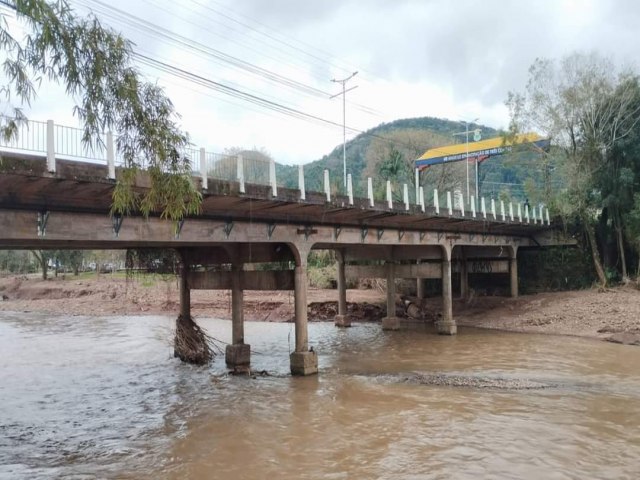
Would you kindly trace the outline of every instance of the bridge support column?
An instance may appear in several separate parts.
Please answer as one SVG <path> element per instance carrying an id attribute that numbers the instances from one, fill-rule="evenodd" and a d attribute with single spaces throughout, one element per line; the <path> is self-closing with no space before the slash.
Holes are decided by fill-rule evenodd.
<path id="1" fill-rule="evenodd" d="M 425 298 L 426 294 L 425 295 L 426 290 L 425 279 L 421 278 L 417 278 L 416 281 L 416 297 L 421 300 Z"/>
<path id="2" fill-rule="evenodd" d="M 395 313 L 396 309 L 395 302 L 395 265 L 391 262 L 386 262 L 387 284 L 387 316 L 382 319 L 382 330 L 400 330 L 400 322 Z"/>
<path id="3" fill-rule="evenodd" d="M 250 345 L 244 343 L 243 293 L 242 276 L 243 265 L 239 263 L 232 264 L 231 281 L 232 325 L 232 344 L 226 346 L 225 355 L 225 359 L 227 367 L 232 369 L 236 373 L 250 373 Z"/>
<path id="4" fill-rule="evenodd" d="M 308 330 L 307 307 L 307 267 L 306 258 L 295 267 L 295 287 L 295 351 L 290 354 L 290 366 L 292 375 L 309 375 L 318 373 L 318 364 L 317 353 L 308 347 Z"/>
<path id="5" fill-rule="evenodd" d="M 467 299 L 469 295 L 468 270 L 468 266 L 467 262 L 466 257 L 463 252 L 460 259 L 460 270 L 459 268 L 460 276 L 460 299 Z"/>
<path id="6" fill-rule="evenodd" d="M 335 325 L 339 327 L 351 327 L 351 321 L 347 313 L 346 288 L 345 264 L 343 255 L 339 252 L 337 252 L 337 279 L 338 301 L 338 313 L 335 319 Z"/>
<path id="7" fill-rule="evenodd" d="M 510 259 L 509 265 L 510 277 L 510 295 L 514 298 L 518 297 L 519 292 L 518 291 L 518 272 L 517 257 L 516 252 L 512 252 Z"/>
<path id="8" fill-rule="evenodd" d="M 442 263 L 442 285 L 443 305 L 442 316 L 441 320 L 436 323 L 438 333 L 444 335 L 455 335 L 457 332 L 457 327 L 453 318 L 452 305 L 452 292 L 451 265 L 450 252 L 446 251 L 444 255 Z"/>

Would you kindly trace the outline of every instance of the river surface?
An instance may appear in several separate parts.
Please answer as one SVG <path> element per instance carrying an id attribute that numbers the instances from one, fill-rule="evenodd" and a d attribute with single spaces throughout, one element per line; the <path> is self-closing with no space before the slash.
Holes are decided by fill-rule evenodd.
<path id="1" fill-rule="evenodd" d="M 173 359 L 170 345 L 172 318 L 151 316 L 96 318 L 0 313 L 0 479 L 66 478 L 183 479 L 426 479 L 431 478 L 640 479 L 640 348 L 567 337 L 515 334 L 461 328 L 458 337 L 441 337 L 419 325 L 402 332 L 382 332 L 378 324 L 360 324 L 342 331 L 327 323 L 310 325 L 310 342 L 319 353 L 320 375 L 306 378 L 290 378 L 288 356 L 295 340 L 292 324 L 246 323 L 246 340 L 252 344 L 252 366 L 271 375 L 254 378 L 226 376 L 223 354 L 209 367 L 191 367 Z M 216 338 L 229 341 L 231 322 L 200 319 L 200 323 Z"/>

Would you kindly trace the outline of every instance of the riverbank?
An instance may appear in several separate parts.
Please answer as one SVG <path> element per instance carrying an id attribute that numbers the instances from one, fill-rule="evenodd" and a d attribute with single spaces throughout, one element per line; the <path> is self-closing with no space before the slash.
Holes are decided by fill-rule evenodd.
<path id="1" fill-rule="evenodd" d="M 454 316 L 459 325 L 510 331 L 579 336 L 640 345 L 640 289 L 630 286 L 600 291 L 596 289 L 568 292 L 555 292 L 524 296 L 517 298 L 472 296 L 466 301 L 454 300 Z M 36 276 L 11 276 L 0 278 L 0 311 L 32 311 L 71 315 L 116 315 L 173 314 L 177 312 L 178 286 L 175 278 L 146 276 L 130 279 L 120 274 L 84 274 L 79 277 L 67 276 L 44 281 Z M 245 292 L 244 313 L 247 320 L 273 322 L 293 321 L 294 311 L 293 292 L 260 292 Z M 384 290 L 348 290 L 349 311 L 354 321 L 378 321 L 386 314 Z M 229 291 L 192 291 L 192 309 L 194 316 L 229 319 L 231 314 L 231 300 Z M 335 290 L 309 288 L 308 295 L 310 321 L 332 321 L 337 308 Z M 424 322 L 431 322 L 438 318 L 441 310 L 441 299 L 430 298 L 423 301 Z"/>

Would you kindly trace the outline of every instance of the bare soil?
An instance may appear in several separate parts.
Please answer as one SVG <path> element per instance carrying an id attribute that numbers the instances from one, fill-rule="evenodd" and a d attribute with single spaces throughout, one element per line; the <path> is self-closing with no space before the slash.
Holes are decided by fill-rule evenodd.
<path id="1" fill-rule="evenodd" d="M 581 336 L 623 343 L 640 345 L 640 291 L 635 285 L 603 290 L 594 289 L 579 291 L 546 293 L 515 298 L 482 296 L 472 295 L 470 300 L 454 300 L 454 317 L 459 325 L 522 332 Z M 130 315 L 151 314 L 178 315 L 178 285 L 176 280 L 145 276 L 137 279 L 127 279 L 121 275 L 103 274 L 85 274 L 80 277 L 66 276 L 43 281 L 36 276 L 9 276 L 0 278 L 0 311 L 34 311 L 73 315 Z M 250 291 L 244 295 L 244 313 L 247 320 L 279 322 L 293 322 L 294 312 L 293 292 L 282 291 L 268 292 Z M 385 314 L 385 292 L 379 289 L 359 290 L 350 289 L 347 294 L 349 313 L 354 321 L 379 321 Z M 231 315 L 231 299 L 229 291 L 192 291 L 192 312 L 195 317 L 202 316 L 229 319 Z M 309 288 L 308 295 L 310 321 L 332 321 L 337 311 L 337 291 Z M 431 298 L 421 301 L 410 299 L 421 308 L 423 317 L 417 321 L 434 322 L 441 314 L 441 298 Z M 396 315 L 406 315 L 407 301 L 399 301 Z"/>

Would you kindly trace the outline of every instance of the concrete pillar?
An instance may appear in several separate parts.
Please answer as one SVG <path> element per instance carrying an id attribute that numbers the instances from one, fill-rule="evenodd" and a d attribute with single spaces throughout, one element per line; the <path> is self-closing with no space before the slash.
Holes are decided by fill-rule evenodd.
<path id="1" fill-rule="evenodd" d="M 351 327 L 351 322 L 347 312 L 346 285 L 345 264 L 343 256 L 338 253 L 337 283 L 338 297 L 338 313 L 335 319 L 335 325 L 339 327 Z"/>
<path id="2" fill-rule="evenodd" d="M 391 262 L 386 262 L 387 274 L 387 316 L 382 319 L 382 330 L 399 330 L 400 326 L 399 320 L 395 315 L 395 265 Z"/>
<path id="3" fill-rule="evenodd" d="M 468 270 L 468 266 L 466 258 L 463 253 L 460 260 L 460 299 L 467 299 L 469 295 Z"/>
<path id="4" fill-rule="evenodd" d="M 510 291 L 511 297 L 515 298 L 518 297 L 518 274 L 517 257 L 515 253 L 510 257 Z"/>
<path id="5" fill-rule="evenodd" d="M 238 373 L 250 373 L 250 345 L 244 343 L 244 327 L 243 304 L 242 263 L 234 263 L 232 266 L 231 278 L 232 324 L 232 344 L 226 346 L 225 355 L 226 366 Z"/>
<path id="6" fill-rule="evenodd" d="M 180 300 L 179 311 L 180 315 L 184 317 L 190 317 L 190 289 L 188 285 L 188 275 L 189 269 L 188 265 L 184 264 L 183 265 L 180 271 L 179 284 L 179 302 Z"/>
<path id="7" fill-rule="evenodd" d="M 443 310 L 441 320 L 436 323 L 438 333 L 444 335 L 455 335 L 457 332 L 457 327 L 453 319 L 452 304 L 452 294 L 451 265 L 450 254 L 446 253 L 442 262 L 442 280 Z"/>
<path id="8" fill-rule="evenodd" d="M 426 279 L 422 278 L 417 278 L 416 281 L 416 297 L 421 300 L 425 298 L 426 298 Z"/>
<path id="9" fill-rule="evenodd" d="M 308 342 L 307 296 L 307 266 L 305 257 L 304 261 L 297 265 L 295 269 L 295 299 L 294 303 L 295 309 L 295 351 L 290 354 L 290 366 L 292 375 L 309 375 L 318 373 L 318 365 L 317 354 L 313 350 L 309 351 Z"/>

